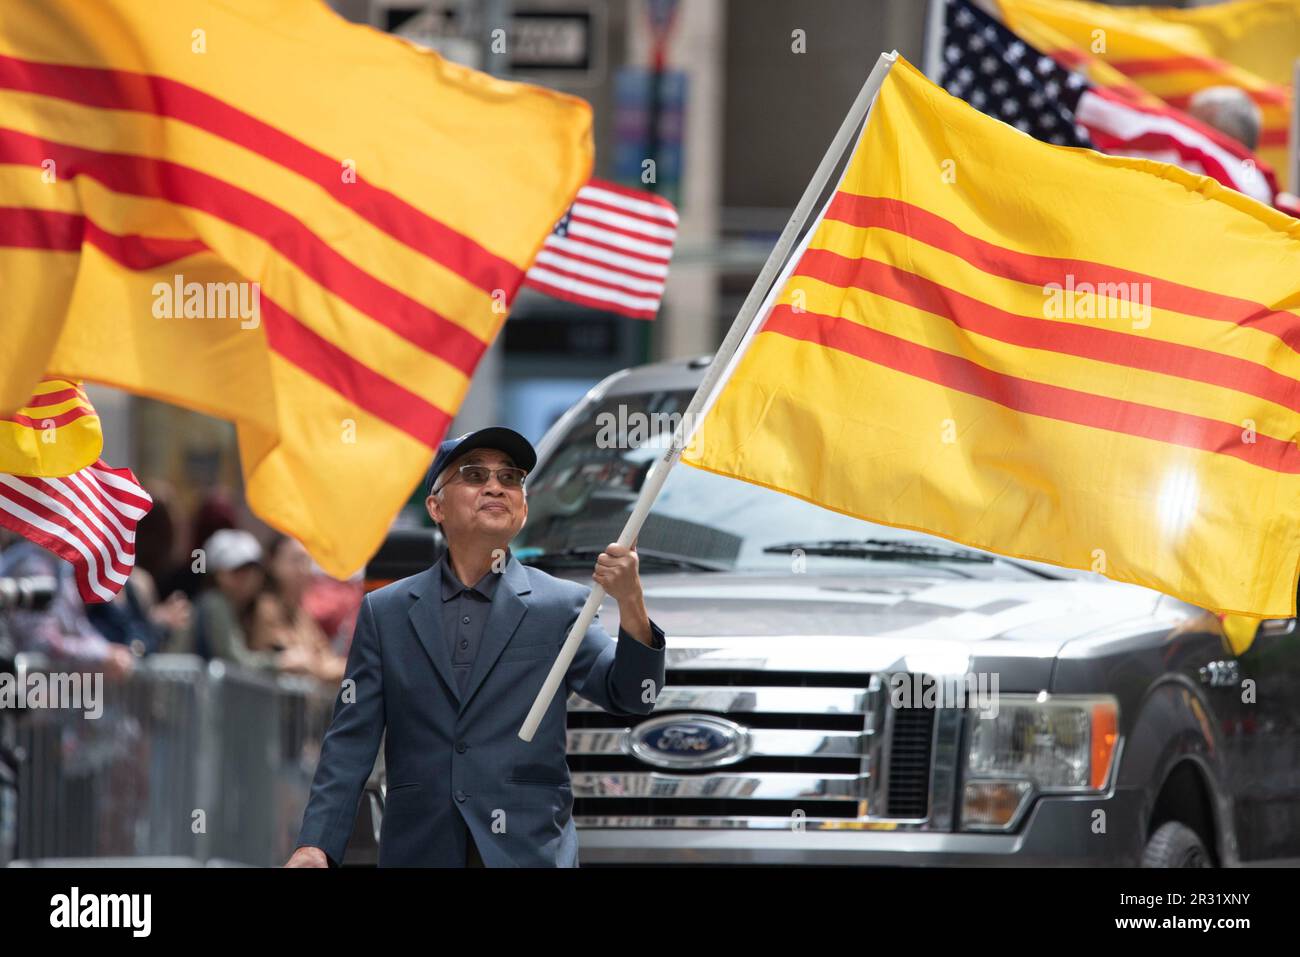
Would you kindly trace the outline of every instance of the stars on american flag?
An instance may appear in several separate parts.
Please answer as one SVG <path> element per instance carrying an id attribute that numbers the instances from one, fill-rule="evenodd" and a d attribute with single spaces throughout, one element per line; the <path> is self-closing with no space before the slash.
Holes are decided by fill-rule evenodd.
<path id="1" fill-rule="evenodd" d="M 1087 80 L 1036 50 L 966 0 L 948 0 L 946 7 L 946 35 L 942 84 L 949 92 L 969 102 L 972 106 L 1041 140 L 1060 145 L 1091 147 L 1086 131 L 1075 122 L 1074 113 Z"/>
<path id="2" fill-rule="evenodd" d="M 1175 163 L 1193 172 L 1211 176 L 1221 183 L 1264 202 L 1273 202 L 1277 189 L 1270 170 L 1262 172 L 1252 153 L 1236 142 L 1206 129 L 1173 107 L 1134 102 L 1115 92 L 1093 86 L 1084 73 L 1071 69 L 1027 43 L 968 0 L 945 0 L 944 68 L 939 83 L 979 111 L 1041 141 L 1059 145 L 1097 149 L 1108 154 L 1140 157 Z"/>

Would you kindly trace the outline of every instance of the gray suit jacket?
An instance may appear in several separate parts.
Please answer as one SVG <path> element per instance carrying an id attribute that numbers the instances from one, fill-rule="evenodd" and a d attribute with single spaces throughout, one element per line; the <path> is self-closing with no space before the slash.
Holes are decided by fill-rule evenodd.
<path id="1" fill-rule="evenodd" d="M 531 743 L 522 741 L 517 733 L 591 588 L 523 565 L 512 554 L 496 589 L 482 642 L 461 700 L 441 622 L 441 573 L 438 566 L 368 594 L 359 615 L 344 679 L 318 763 L 298 843 L 322 848 L 332 862 L 340 862 L 352 831 L 359 800 L 384 732 L 387 791 L 380 841 L 379 866 L 464 866 L 467 826 L 486 866 L 577 866 L 577 832 L 571 817 L 573 799 L 566 759 L 566 699 L 572 691 L 614 714 L 648 714 L 665 681 L 664 634 L 652 621 L 656 648 L 647 647 L 621 630 L 616 643 L 594 619 L 567 672 L 565 685 L 552 701 Z"/>

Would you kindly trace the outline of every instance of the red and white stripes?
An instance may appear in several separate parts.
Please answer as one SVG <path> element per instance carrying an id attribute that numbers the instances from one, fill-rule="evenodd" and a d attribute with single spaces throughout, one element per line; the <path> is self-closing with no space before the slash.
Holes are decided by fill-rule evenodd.
<path id="1" fill-rule="evenodd" d="M 525 284 L 560 299 L 637 318 L 653 319 L 661 302 L 679 219 L 673 205 L 659 196 L 594 179 L 580 189 L 569 212 L 547 239 L 525 278 Z"/>
<path id="2" fill-rule="evenodd" d="M 1183 115 L 1140 106 L 1104 89 L 1093 88 L 1083 92 L 1076 113 L 1076 121 L 1085 128 L 1097 149 L 1108 154 L 1147 158 L 1176 165 L 1212 178 L 1266 204 L 1273 204 L 1275 190 L 1256 163 L 1251 153 L 1243 147 L 1230 149 L 1195 126 Z"/>
<path id="3" fill-rule="evenodd" d="M 0 474 L 0 524 L 57 554 L 73 565 L 81 598 L 90 603 L 111 601 L 125 582 L 135 564 L 135 532 L 137 524 L 152 507 L 152 499 L 128 468 L 111 468 L 102 461 L 65 477 L 39 478 Z"/>

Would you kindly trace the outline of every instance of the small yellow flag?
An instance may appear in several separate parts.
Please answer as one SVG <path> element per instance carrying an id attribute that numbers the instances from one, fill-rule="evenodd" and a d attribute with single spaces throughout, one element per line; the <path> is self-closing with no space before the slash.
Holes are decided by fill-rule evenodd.
<path id="1" fill-rule="evenodd" d="M 70 475 L 91 465 L 100 457 L 103 441 L 100 420 L 80 384 L 60 379 L 48 379 L 41 381 L 27 404 L 10 415 L 0 418 L 0 473 L 36 477 L 58 477 Z"/>

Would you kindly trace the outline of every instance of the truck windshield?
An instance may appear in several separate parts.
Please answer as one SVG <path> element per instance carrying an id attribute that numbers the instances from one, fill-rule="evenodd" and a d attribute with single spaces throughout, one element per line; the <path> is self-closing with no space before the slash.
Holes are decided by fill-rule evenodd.
<path id="1" fill-rule="evenodd" d="M 992 561 L 994 556 L 930 536 L 855 519 L 781 493 L 678 463 L 673 469 L 639 535 L 638 548 L 644 568 L 675 565 L 679 568 L 745 570 L 789 570 L 793 547 L 804 547 L 808 571 L 870 570 L 874 558 L 908 563 L 949 561 L 968 567 L 972 561 Z M 512 547 L 520 559 L 588 559 L 619 536 L 645 479 L 666 446 L 692 394 L 683 390 L 609 396 L 583 411 L 527 482 L 529 516 Z M 880 543 L 899 543 L 899 549 L 881 549 Z M 870 548 L 850 543 L 871 542 Z"/>

